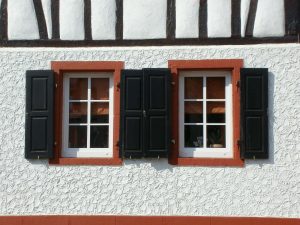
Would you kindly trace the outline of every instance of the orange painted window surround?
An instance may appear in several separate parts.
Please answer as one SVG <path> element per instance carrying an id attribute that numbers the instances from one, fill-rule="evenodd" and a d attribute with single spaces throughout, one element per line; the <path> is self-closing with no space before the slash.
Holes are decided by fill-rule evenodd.
<path id="1" fill-rule="evenodd" d="M 240 69 L 243 65 L 243 59 L 215 59 L 213 60 L 169 60 L 168 65 L 171 70 L 172 76 L 172 130 L 171 135 L 173 140 L 173 144 L 171 146 L 171 152 L 169 160 L 169 163 L 173 165 L 184 166 L 224 166 L 241 167 L 244 165 L 244 161 L 240 159 L 240 154 L 239 150 L 238 141 L 240 137 L 240 92 L 239 88 L 236 84 L 240 79 Z M 222 70 L 231 71 L 232 82 L 233 122 L 233 158 L 225 159 L 227 158 L 185 158 L 179 157 L 179 81 L 180 71 L 187 71 L 190 70 Z"/>
<path id="2" fill-rule="evenodd" d="M 51 67 L 55 74 L 55 81 L 56 85 L 55 96 L 55 106 L 54 125 L 55 135 L 54 158 L 48 161 L 50 164 L 61 165 L 122 165 L 122 160 L 119 156 L 119 149 L 118 144 L 119 138 L 120 116 L 120 90 L 118 86 L 120 82 L 120 77 L 121 71 L 124 67 L 124 62 L 116 61 L 54 61 L 51 63 Z M 62 143 L 62 128 L 63 120 L 62 122 L 63 96 L 63 77 L 65 72 L 112 72 L 113 74 L 114 91 L 113 95 L 114 101 L 114 109 L 113 114 L 114 118 L 113 125 L 113 158 L 65 158 L 61 157 Z"/>

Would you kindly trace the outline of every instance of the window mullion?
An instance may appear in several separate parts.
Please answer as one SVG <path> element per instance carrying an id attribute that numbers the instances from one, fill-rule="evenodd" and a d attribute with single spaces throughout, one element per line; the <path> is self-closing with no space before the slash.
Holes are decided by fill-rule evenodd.
<path id="1" fill-rule="evenodd" d="M 87 108 L 88 106 L 87 111 L 87 148 L 90 149 L 90 128 L 91 114 L 90 116 L 91 108 L 91 77 L 88 77 L 88 101 Z"/>
<path id="2" fill-rule="evenodd" d="M 206 113 L 207 109 L 206 111 L 207 104 L 206 97 L 206 76 L 203 76 L 203 90 L 202 88 L 203 92 L 203 145 L 204 149 L 207 148 L 207 143 L 206 138 L 207 140 L 206 125 L 207 117 Z"/>

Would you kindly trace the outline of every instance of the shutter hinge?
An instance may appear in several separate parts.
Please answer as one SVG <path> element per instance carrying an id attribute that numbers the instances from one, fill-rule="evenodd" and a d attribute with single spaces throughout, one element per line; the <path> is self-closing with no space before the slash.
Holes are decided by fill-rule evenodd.
<path id="1" fill-rule="evenodd" d="M 55 82 L 55 88 L 59 87 L 58 86 L 57 82 L 56 84 Z"/>
<path id="2" fill-rule="evenodd" d="M 241 140 L 237 140 L 238 149 L 239 147 L 240 149 L 241 144 Z"/>
<path id="3" fill-rule="evenodd" d="M 118 89 L 120 89 L 120 82 L 118 82 L 116 86 L 117 86 Z"/>
<path id="4" fill-rule="evenodd" d="M 236 87 L 239 88 L 240 88 L 240 80 L 236 81 Z"/>
<path id="5" fill-rule="evenodd" d="M 172 80 L 171 85 L 175 86 L 175 82 L 173 81 Z"/>
<path id="6" fill-rule="evenodd" d="M 171 143 L 174 144 L 176 143 L 174 138 L 173 140 L 172 138 Z"/>

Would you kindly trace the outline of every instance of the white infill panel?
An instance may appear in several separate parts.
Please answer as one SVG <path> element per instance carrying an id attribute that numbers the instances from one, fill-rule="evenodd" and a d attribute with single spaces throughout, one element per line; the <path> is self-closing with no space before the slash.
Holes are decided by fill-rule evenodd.
<path id="1" fill-rule="evenodd" d="M 63 40 L 83 40 L 85 35 L 84 32 L 84 1 L 82 0 L 60 0 L 60 10 L 59 14 L 60 18 L 60 38 Z"/>
<path id="2" fill-rule="evenodd" d="M 32 0 L 8 0 L 8 14 L 7 12 L 8 18 L 8 39 L 13 40 L 20 40 L 39 39 L 39 32 L 38 27 L 37 20 L 34 7 Z"/>
<path id="3" fill-rule="evenodd" d="M 45 18 L 47 27 L 48 37 L 50 40 L 52 37 L 52 25 L 51 8 L 51 0 L 42 0 L 42 5 Z"/>
<path id="4" fill-rule="evenodd" d="M 91 12 L 92 34 L 92 38 L 95 40 L 106 40 L 115 39 L 115 35 L 116 15 L 116 5 L 115 1 L 109 0 L 92 0 L 91 3 Z"/>
<path id="5" fill-rule="evenodd" d="M 166 38 L 166 30 L 167 8 L 167 0 L 123 0 L 123 39 L 151 39 Z"/>
<path id="6" fill-rule="evenodd" d="M 245 37 L 245 34 L 248 18 L 250 3 L 250 0 L 241 0 L 241 36 L 244 37 Z"/>
<path id="7" fill-rule="evenodd" d="M 208 4 L 207 27 L 208 37 L 214 37 L 212 38 L 223 37 L 231 37 L 231 0 L 208 0 Z"/>
<path id="8" fill-rule="evenodd" d="M 179 38 L 197 38 L 199 35 L 199 6 L 200 0 L 188 0 L 190 1 L 182 0 L 176 0 L 176 37 Z"/>
<path id="9" fill-rule="evenodd" d="M 285 17 L 284 8 L 284 0 L 259 0 L 258 2 L 256 15 L 253 33 L 254 38 L 255 37 L 267 37 L 284 36 L 285 34 L 285 20 L 284 15 Z"/>

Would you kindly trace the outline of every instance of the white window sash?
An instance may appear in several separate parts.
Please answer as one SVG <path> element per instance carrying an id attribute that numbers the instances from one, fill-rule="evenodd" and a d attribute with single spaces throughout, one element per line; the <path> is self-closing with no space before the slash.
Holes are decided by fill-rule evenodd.
<path id="1" fill-rule="evenodd" d="M 86 72 L 81 73 L 64 73 L 63 84 L 63 124 L 62 128 L 63 138 L 63 142 L 61 156 L 64 157 L 75 158 L 79 157 L 86 158 L 113 158 L 113 105 L 114 107 L 113 100 L 114 89 L 113 82 L 113 73 L 106 72 L 92 73 Z M 90 148 L 90 126 L 108 126 L 109 128 L 108 134 L 109 138 L 108 143 L 108 148 Z M 88 79 L 88 100 L 69 100 L 70 82 L 70 78 L 84 78 Z M 87 148 L 68 148 L 69 134 L 69 126 L 87 126 Z M 109 100 L 91 100 L 91 78 L 109 78 Z M 87 102 L 87 123 L 73 124 L 69 124 L 69 102 Z M 109 102 L 109 119 L 108 123 L 90 123 L 91 113 L 91 102 Z"/>
<path id="2" fill-rule="evenodd" d="M 197 71 L 181 71 L 179 75 L 179 157 L 211 158 L 233 158 L 233 137 L 232 102 L 232 79 L 230 71 L 221 71 L 217 70 L 213 71 L 208 71 L 201 70 Z M 184 123 L 184 101 L 194 101 L 191 99 L 184 100 L 184 77 L 203 77 L 203 99 L 196 99 L 196 101 L 203 102 L 203 123 Z M 206 111 L 207 101 L 211 102 L 216 101 L 220 102 L 221 101 L 225 102 L 225 123 L 209 123 L 209 125 L 225 125 L 226 131 L 226 137 L 225 139 L 226 147 L 222 148 L 209 148 L 206 146 L 207 132 L 207 125 L 206 121 L 207 113 Z M 203 147 L 184 147 L 184 128 L 185 124 L 188 125 L 201 125 L 204 127 L 203 132 Z M 225 77 L 225 99 L 206 99 L 206 77 Z"/>

